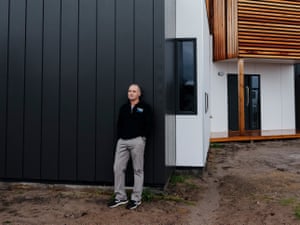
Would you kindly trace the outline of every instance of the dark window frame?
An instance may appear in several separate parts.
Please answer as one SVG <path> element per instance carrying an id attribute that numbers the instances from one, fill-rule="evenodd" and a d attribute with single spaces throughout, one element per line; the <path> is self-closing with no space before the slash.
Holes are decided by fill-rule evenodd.
<path id="1" fill-rule="evenodd" d="M 176 38 L 175 41 L 175 45 L 176 51 L 175 56 L 176 76 L 176 114 L 181 115 L 197 115 L 198 110 L 198 106 L 197 102 L 198 96 L 197 91 L 198 93 L 197 73 L 197 39 L 195 38 Z M 193 99 L 193 110 L 181 110 L 180 103 L 180 84 L 181 78 L 180 74 L 179 74 L 182 69 L 182 65 L 179 58 L 181 56 L 182 58 L 182 53 L 180 56 L 179 53 L 178 48 L 180 47 L 177 45 L 186 41 L 194 43 L 193 44 L 193 50 L 194 60 L 193 64 L 194 78 L 194 84 L 195 82 L 193 93 L 194 94 Z"/>

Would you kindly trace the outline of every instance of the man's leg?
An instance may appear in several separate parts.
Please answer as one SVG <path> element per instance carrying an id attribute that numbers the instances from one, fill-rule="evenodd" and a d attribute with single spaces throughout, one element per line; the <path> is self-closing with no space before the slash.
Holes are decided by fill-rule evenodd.
<path id="1" fill-rule="evenodd" d="M 127 196 L 125 190 L 125 172 L 129 158 L 130 154 L 128 148 L 128 146 L 126 140 L 119 139 L 117 143 L 116 150 L 114 166 L 114 183 L 115 199 L 120 200 L 127 200 Z"/>
<path id="2" fill-rule="evenodd" d="M 130 144 L 131 156 L 133 165 L 134 175 L 134 184 L 133 191 L 131 196 L 131 200 L 136 201 L 141 201 L 143 188 L 144 176 L 144 157 L 145 141 L 142 137 L 138 137 L 138 138 L 133 139 L 131 143 Z"/>

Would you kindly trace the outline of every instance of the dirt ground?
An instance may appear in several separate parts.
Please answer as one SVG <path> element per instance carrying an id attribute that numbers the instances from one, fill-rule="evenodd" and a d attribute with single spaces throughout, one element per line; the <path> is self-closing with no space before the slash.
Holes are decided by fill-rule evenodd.
<path id="1" fill-rule="evenodd" d="M 216 144 L 212 145 L 209 154 L 207 167 L 201 176 L 182 173 L 178 173 L 173 176 L 169 185 L 165 191 L 147 188 L 145 190 L 143 203 L 137 210 L 127 210 L 123 207 L 112 209 L 107 208 L 106 204 L 113 194 L 111 188 L 95 187 L 76 187 L 72 186 L 4 183 L 0 183 L 0 224 L 29 225 L 65 225 L 107 225 L 111 224 L 116 225 L 153 225 L 241 225 L 300 225 L 300 140 L 288 140 L 284 141 L 270 141 L 247 143 L 238 143 Z"/>

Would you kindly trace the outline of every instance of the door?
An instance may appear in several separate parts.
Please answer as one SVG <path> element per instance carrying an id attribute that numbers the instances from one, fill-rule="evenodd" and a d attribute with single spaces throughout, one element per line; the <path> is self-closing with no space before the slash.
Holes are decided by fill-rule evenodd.
<path id="1" fill-rule="evenodd" d="M 245 130 L 261 130 L 260 111 L 260 75 L 245 75 L 244 88 L 244 93 L 245 99 L 244 103 L 245 117 Z M 228 74 L 228 109 L 229 131 L 238 131 L 239 127 L 238 98 L 238 81 L 237 74 Z"/>

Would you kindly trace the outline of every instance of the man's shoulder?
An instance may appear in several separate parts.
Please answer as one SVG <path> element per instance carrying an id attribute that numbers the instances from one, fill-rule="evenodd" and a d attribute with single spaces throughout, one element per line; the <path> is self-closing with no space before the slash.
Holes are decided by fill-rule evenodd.
<path id="1" fill-rule="evenodd" d="M 140 101 L 142 102 L 138 102 L 140 103 L 136 106 L 142 108 L 148 111 L 151 111 L 151 106 L 147 103 L 143 101 Z"/>

